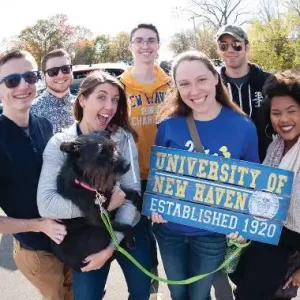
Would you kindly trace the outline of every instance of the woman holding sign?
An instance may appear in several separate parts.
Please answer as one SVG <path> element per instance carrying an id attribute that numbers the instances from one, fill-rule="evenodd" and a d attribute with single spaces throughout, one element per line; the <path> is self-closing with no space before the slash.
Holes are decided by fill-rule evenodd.
<path id="1" fill-rule="evenodd" d="M 187 52 L 180 55 L 174 60 L 172 73 L 174 84 L 174 90 L 162 107 L 161 112 L 162 121 L 159 126 L 155 145 L 192 151 L 196 150 L 188 125 L 187 119 L 191 116 L 203 146 L 203 151 L 207 154 L 239 159 L 254 162 L 259 162 L 257 144 L 257 136 L 255 127 L 251 120 L 246 117 L 239 107 L 230 100 L 219 76 L 211 61 L 203 54 L 199 52 Z M 159 214 L 153 212 L 152 221 L 159 224 L 154 224 L 154 232 L 157 239 L 167 277 L 173 280 L 182 280 L 193 276 L 210 272 L 218 268 L 223 261 L 226 248 L 226 235 L 165 221 Z M 210 290 L 213 280 L 213 274 L 201 280 L 189 285 L 169 285 L 172 300 L 203 300 L 210 299 Z M 230 237 L 237 238 L 238 233 L 233 233 Z"/>
<path id="2" fill-rule="evenodd" d="M 253 242 L 249 248 L 243 255 L 234 276 L 234 280 L 237 285 L 236 296 L 238 300 L 260 300 L 279 299 L 274 296 L 277 290 L 277 295 L 281 295 L 282 299 L 290 299 L 297 295 L 297 288 L 292 288 L 300 285 L 300 270 L 299 257 L 295 257 L 295 252 L 300 250 L 300 138 L 300 77 L 289 71 L 284 73 L 279 73 L 267 80 L 264 87 L 264 91 L 266 98 L 264 105 L 266 109 L 266 115 L 265 119 L 268 120 L 266 129 L 272 129 L 274 133 L 278 134 L 269 147 L 263 164 L 293 171 L 295 175 L 293 185 L 292 195 L 287 219 L 284 224 L 283 228 L 278 246 Z"/>

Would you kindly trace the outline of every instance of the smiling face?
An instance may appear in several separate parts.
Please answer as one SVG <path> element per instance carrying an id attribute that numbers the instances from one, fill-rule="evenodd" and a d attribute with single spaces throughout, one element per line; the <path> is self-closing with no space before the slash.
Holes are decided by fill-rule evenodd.
<path id="1" fill-rule="evenodd" d="M 159 49 L 159 44 L 156 33 L 153 30 L 144 28 L 140 28 L 135 31 L 133 35 L 131 40 L 130 49 L 134 58 L 135 63 L 153 64 L 154 62 Z"/>
<path id="2" fill-rule="evenodd" d="M 234 69 L 238 69 L 242 67 L 243 65 L 247 64 L 247 58 L 249 50 L 249 44 L 246 45 L 245 41 L 241 42 L 232 36 L 227 34 L 225 34 L 220 37 L 219 42 L 225 42 L 229 44 L 229 46 L 227 50 L 223 51 L 220 50 L 220 45 L 219 48 L 219 53 L 221 57 L 225 63 L 226 67 Z M 233 49 L 234 48 L 230 45 L 235 42 L 236 42 L 240 43 L 241 47 L 241 51 L 237 51 Z"/>
<path id="3" fill-rule="evenodd" d="M 205 64 L 199 60 L 187 61 L 187 60 L 179 63 L 176 70 L 175 77 L 175 82 L 182 100 L 183 102 L 193 110 L 194 116 L 197 120 L 197 115 L 211 114 L 212 110 L 217 107 L 216 94 L 216 86 L 218 82 L 218 77 L 209 70 Z"/>
<path id="4" fill-rule="evenodd" d="M 44 77 L 47 87 L 48 90 L 54 94 L 57 94 L 57 96 L 62 96 L 68 92 L 73 79 L 72 71 L 70 74 L 63 74 L 61 70 L 60 70 L 57 76 L 51 77 L 46 73 L 44 73 Z M 69 58 L 65 56 L 61 56 L 59 57 L 55 57 L 48 59 L 45 66 L 45 70 L 48 70 L 52 68 L 59 67 L 66 65 L 70 65 L 72 63 L 71 62 Z"/>
<path id="5" fill-rule="evenodd" d="M 292 97 L 288 96 L 274 96 L 271 101 L 271 109 L 270 114 L 272 125 L 274 129 L 284 140 L 288 148 L 292 147 L 296 142 L 300 134 L 300 106 Z"/>
<path id="6" fill-rule="evenodd" d="M 4 113 L 9 111 L 10 114 L 17 111 L 22 112 L 29 110 L 32 102 L 36 95 L 36 84 L 29 84 L 24 81 L 23 77 L 21 81 L 17 87 L 13 88 L 7 88 L 4 82 L 0 84 L 0 97 L 2 100 Z M 22 58 L 12 59 L 7 62 L 1 66 L 0 71 L 0 79 L 8 76 L 14 74 L 23 74 L 27 72 L 33 71 L 37 71 L 37 66 L 32 57 L 26 56 Z"/>
<path id="7" fill-rule="evenodd" d="M 109 123 L 115 114 L 117 110 L 120 96 L 119 89 L 115 85 L 108 83 L 102 83 L 95 87 L 93 91 L 89 96 L 85 97 L 82 94 L 79 99 L 80 104 L 83 109 L 83 117 L 81 123 L 83 127 L 88 129 L 89 132 L 94 131 L 98 131 L 106 129 Z"/>

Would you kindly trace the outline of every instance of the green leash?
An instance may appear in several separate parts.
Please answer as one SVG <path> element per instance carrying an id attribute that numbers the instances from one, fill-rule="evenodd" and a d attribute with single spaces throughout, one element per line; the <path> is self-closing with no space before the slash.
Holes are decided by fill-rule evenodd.
<path id="1" fill-rule="evenodd" d="M 176 280 L 167 280 L 169 279 L 159 277 L 151 273 L 144 267 L 133 257 L 123 248 L 117 244 L 117 239 L 114 231 L 111 224 L 109 216 L 106 210 L 105 211 L 102 207 L 101 212 L 101 217 L 113 241 L 115 245 L 116 250 L 123 254 L 126 257 L 138 268 L 144 273 L 151 278 L 158 281 L 163 282 L 167 284 L 178 285 L 184 285 L 193 283 L 206 277 L 212 274 L 217 272 L 225 267 L 234 259 L 239 255 L 242 250 L 250 244 L 250 242 L 244 244 L 240 244 L 230 240 L 230 245 L 234 245 L 238 248 L 228 256 L 228 257 L 218 268 L 211 272 L 203 274 L 198 275 L 184 280 L 174 281 Z"/>

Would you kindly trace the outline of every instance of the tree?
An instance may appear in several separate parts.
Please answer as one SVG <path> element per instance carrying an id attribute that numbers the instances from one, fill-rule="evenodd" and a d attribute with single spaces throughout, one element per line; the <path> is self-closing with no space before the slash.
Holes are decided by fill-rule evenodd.
<path id="1" fill-rule="evenodd" d="M 216 30 L 211 28 L 204 28 L 202 29 L 197 29 L 198 41 L 200 51 L 204 52 L 208 57 L 212 59 L 216 59 L 219 58 L 219 53 L 218 55 L 216 40 L 215 41 Z"/>
<path id="2" fill-rule="evenodd" d="M 94 43 L 95 43 L 95 57 L 96 63 L 100 63 L 107 62 L 111 61 L 111 40 L 109 36 L 107 35 L 101 34 L 97 36 Z"/>
<path id="3" fill-rule="evenodd" d="M 288 16 L 284 15 L 281 18 L 273 19 L 269 22 L 259 21 L 255 21 L 249 31 L 249 37 L 251 41 L 251 60 L 260 65 L 265 69 L 273 72 L 278 71 L 283 71 L 295 67 L 298 59 L 296 49 L 300 47 L 300 41 L 294 41 L 290 39 L 291 27 L 291 20 Z"/>
<path id="4" fill-rule="evenodd" d="M 208 29 L 196 29 L 196 32 L 189 30 L 182 31 L 173 35 L 170 42 L 169 47 L 172 52 L 177 55 L 185 51 L 198 49 L 203 52 L 209 57 L 213 59 L 219 57 L 215 40 L 215 30 L 207 28 Z"/>
<path id="5" fill-rule="evenodd" d="M 115 38 L 112 39 L 110 45 L 111 55 L 111 60 L 115 62 L 122 61 L 129 61 L 133 58 L 129 49 L 130 43 L 130 38 L 128 33 L 122 31 L 117 34 Z"/>
<path id="6" fill-rule="evenodd" d="M 76 50 L 75 55 L 73 59 L 73 64 L 91 64 L 95 63 L 95 45 L 93 40 L 84 40 L 86 41 L 81 41 L 77 42 L 76 46 Z"/>
<path id="7" fill-rule="evenodd" d="M 278 19 L 280 16 L 280 7 L 279 0 L 260 0 L 259 9 L 258 15 L 260 20 L 262 20 L 266 22 L 271 22 L 272 19 Z"/>
<path id="8" fill-rule="evenodd" d="M 195 49 L 195 39 L 193 34 L 191 30 L 186 30 L 178 33 L 175 33 L 171 38 L 171 40 L 169 46 L 170 50 L 176 55 L 177 55 L 185 51 Z"/>
<path id="9" fill-rule="evenodd" d="M 287 8 L 294 12 L 299 18 L 300 16 L 300 1 L 298 0 L 287 0 L 286 3 Z"/>
<path id="10" fill-rule="evenodd" d="M 242 25 L 248 21 L 246 16 L 247 16 L 251 13 L 246 9 L 247 1 L 239 0 L 189 0 L 188 5 L 182 8 L 178 7 L 177 10 L 180 11 L 184 11 L 188 12 L 189 16 L 192 17 L 197 18 L 204 27 L 208 26 L 215 29 L 220 27 L 229 23 Z"/>
<path id="11" fill-rule="evenodd" d="M 50 51 L 59 48 L 65 48 L 70 54 L 76 50 L 76 43 L 80 40 L 87 40 L 92 34 L 90 30 L 80 26 L 72 27 L 74 26 L 69 25 L 68 18 L 65 14 L 58 14 L 48 19 L 44 19 L 38 20 L 36 24 L 32 26 L 27 27 L 21 31 L 18 37 L 19 46 L 24 49 L 29 51 L 35 58 L 40 66 L 41 60 L 44 55 Z"/>

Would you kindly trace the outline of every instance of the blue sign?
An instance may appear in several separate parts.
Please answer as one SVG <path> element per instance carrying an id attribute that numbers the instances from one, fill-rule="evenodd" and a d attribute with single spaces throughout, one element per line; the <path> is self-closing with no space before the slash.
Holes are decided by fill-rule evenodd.
<path id="1" fill-rule="evenodd" d="M 150 169 L 183 175 L 220 182 L 221 183 L 240 186 L 258 190 L 265 190 L 277 194 L 290 196 L 291 192 L 293 179 L 293 172 L 289 171 L 240 160 L 224 158 L 217 156 L 212 156 L 200 153 L 163 147 L 153 146 L 151 151 L 150 162 Z"/>
<path id="2" fill-rule="evenodd" d="M 176 149 L 153 146 L 150 159 L 150 170 L 147 187 L 143 202 L 143 214 L 149 216 L 155 211 L 161 214 L 163 218 L 169 221 L 194 227 L 226 234 L 237 231 L 242 235 L 249 239 L 272 244 L 278 244 L 282 227 L 282 222 L 286 219 L 289 206 L 293 180 L 293 172 L 238 160 L 219 157 Z"/>

